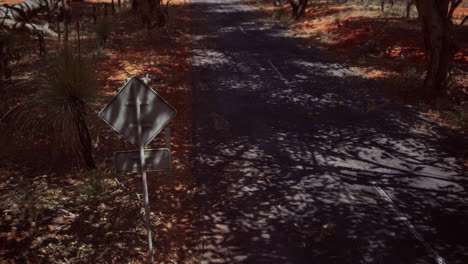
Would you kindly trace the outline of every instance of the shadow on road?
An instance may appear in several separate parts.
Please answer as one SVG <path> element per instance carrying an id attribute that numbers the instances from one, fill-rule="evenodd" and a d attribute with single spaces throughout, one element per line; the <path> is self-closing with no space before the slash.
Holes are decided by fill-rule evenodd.
<path id="1" fill-rule="evenodd" d="M 193 2 L 193 28 L 195 41 L 193 53 L 196 118 L 198 155 L 197 172 L 203 191 L 200 198 L 202 209 L 203 263 L 435 263 L 442 258 L 449 263 L 465 263 L 468 258 L 467 230 L 465 224 L 468 218 L 466 193 L 467 183 L 466 172 L 460 160 L 467 145 L 465 140 L 412 109 L 390 102 L 381 96 L 378 88 L 329 56 L 313 48 L 306 48 L 285 29 L 258 21 L 259 14 L 241 3 L 233 1 L 218 2 L 205 0 Z"/>

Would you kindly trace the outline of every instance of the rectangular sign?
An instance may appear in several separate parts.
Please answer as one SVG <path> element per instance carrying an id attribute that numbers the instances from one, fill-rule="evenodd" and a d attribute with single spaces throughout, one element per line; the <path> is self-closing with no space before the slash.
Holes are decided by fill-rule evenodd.
<path id="1" fill-rule="evenodd" d="M 145 158 L 146 162 L 146 171 L 158 171 L 170 169 L 170 153 L 169 149 L 165 148 L 159 149 L 149 149 L 144 151 Z M 115 172 L 140 172 L 140 157 L 139 151 L 120 151 L 114 153 Z"/>

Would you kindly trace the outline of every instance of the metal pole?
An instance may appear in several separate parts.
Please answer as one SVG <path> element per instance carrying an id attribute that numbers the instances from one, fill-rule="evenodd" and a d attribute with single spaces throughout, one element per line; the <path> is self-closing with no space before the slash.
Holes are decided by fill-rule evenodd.
<path id="1" fill-rule="evenodd" d="M 149 197 L 147 183 L 146 166 L 144 150 L 144 146 L 142 140 L 142 132 L 141 111 L 140 106 L 141 108 L 141 101 L 139 97 L 139 92 L 134 91 L 135 99 L 136 115 L 138 127 L 138 141 L 140 156 L 140 163 L 143 183 L 144 195 L 145 220 L 147 230 L 148 248 L 149 260 L 151 264 L 154 264 L 153 248 L 152 241 L 152 235 L 150 221 L 150 214 Z"/>
<path id="2" fill-rule="evenodd" d="M 165 144 L 167 149 L 169 149 L 169 153 L 171 153 L 171 132 L 170 128 L 165 128 Z M 172 170 L 172 166 L 171 155 L 169 155 L 169 169 L 167 175 L 167 177 L 168 175 L 171 179 L 173 175 Z"/>

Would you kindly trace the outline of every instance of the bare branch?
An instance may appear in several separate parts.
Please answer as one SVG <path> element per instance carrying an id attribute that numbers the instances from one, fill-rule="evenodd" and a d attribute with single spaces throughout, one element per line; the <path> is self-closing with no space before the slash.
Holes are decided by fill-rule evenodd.
<path id="1" fill-rule="evenodd" d="M 48 26 L 48 24 L 42 25 L 37 24 L 18 21 L 17 21 L 10 19 L 4 19 L 3 18 L 1 27 L 10 31 L 26 31 L 31 33 L 36 34 L 40 32 L 44 33 L 45 36 L 53 37 L 57 37 L 58 35 L 55 31 L 51 30 Z"/>
<path id="2" fill-rule="evenodd" d="M 57 36 L 57 34 L 46 25 L 41 25 L 30 21 L 40 12 L 46 11 L 50 13 L 53 12 L 58 12 L 63 6 L 68 7 L 67 1 L 63 2 L 59 0 L 27 0 L 27 1 L 14 5 L 4 5 L 0 6 L 0 29 L 4 29 L 12 31 L 16 30 L 27 31 L 36 34 L 40 32 L 47 36 Z"/>
<path id="3" fill-rule="evenodd" d="M 451 3 L 450 8 L 448 15 L 448 19 L 451 19 L 453 16 L 453 14 L 456 8 L 461 4 L 462 0 L 453 0 L 449 2 Z"/>

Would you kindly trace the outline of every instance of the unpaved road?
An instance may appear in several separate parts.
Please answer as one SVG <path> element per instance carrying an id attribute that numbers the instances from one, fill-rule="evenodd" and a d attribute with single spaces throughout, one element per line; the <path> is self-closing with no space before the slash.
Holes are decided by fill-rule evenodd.
<path id="1" fill-rule="evenodd" d="M 342 64 L 315 48 L 303 46 L 305 42 L 294 38 L 288 30 L 260 21 L 260 12 L 235 0 L 192 0 L 193 33 L 195 38 L 193 50 L 193 81 L 195 92 L 197 162 L 196 169 L 203 191 L 201 198 L 202 263 L 267 263 L 271 264 L 308 263 L 468 263 L 468 233 L 467 174 L 459 160 L 468 147 L 466 141 L 410 108 L 385 100 L 371 81 L 366 81 Z"/>

